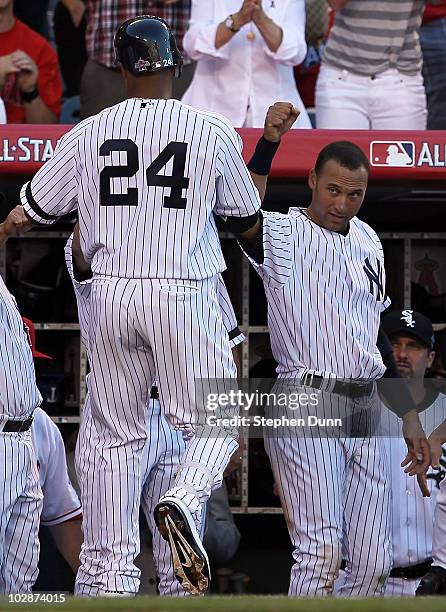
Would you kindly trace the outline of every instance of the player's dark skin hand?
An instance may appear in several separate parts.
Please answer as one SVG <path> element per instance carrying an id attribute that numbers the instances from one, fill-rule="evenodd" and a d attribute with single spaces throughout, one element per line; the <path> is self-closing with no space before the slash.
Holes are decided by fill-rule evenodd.
<path id="1" fill-rule="evenodd" d="M 9 214 L 5 221 L 0 226 L 0 244 L 4 242 L 8 237 L 17 235 L 29 231 L 33 225 L 25 214 L 22 206 L 18 204 Z"/>
<path id="2" fill-rule="evenodd" d="M 278 142 L 285 133 L 290 130 L 292 126 L 298 118 L 301 112 L 290 102 L 276 102 L 275 104 L 269 107 L 265 120 L 264 133 L 264 138 L 269 141 L 274 142 Z"/>

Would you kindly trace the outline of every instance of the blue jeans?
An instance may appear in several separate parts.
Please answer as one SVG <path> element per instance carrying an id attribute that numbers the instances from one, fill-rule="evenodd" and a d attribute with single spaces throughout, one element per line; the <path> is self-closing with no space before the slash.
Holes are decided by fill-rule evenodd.
<path id="1" fill-rule="evenodd" d="M 423 26 L 420 30 L 420 39 L 423 55 L 423 74 L 427 98 L 428 110 L 428 121 L 427 125 L 428 129 L 438 130 L 442 130 L 446 129 L 446 18 L 442 18 L 429 23 Z"/>

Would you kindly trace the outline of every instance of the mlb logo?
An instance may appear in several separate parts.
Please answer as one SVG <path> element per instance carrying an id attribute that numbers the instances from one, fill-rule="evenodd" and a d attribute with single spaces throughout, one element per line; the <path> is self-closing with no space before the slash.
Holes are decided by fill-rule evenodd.
<path id="1" fill-rule="evenodd" d="M 411 141 L 373 141 L 370 145 L 370 159 L 371 165 L 381 167 L 385 166 L 390 167 L 413 167 L 415 164 L 415 143 Z"/>

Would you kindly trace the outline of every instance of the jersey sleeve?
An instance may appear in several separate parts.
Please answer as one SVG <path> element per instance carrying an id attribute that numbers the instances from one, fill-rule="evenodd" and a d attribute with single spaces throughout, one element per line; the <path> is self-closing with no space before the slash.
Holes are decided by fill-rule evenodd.
<path id="1" fill-rule="evenodd" d="M 77 200 L 80 178 L 80 160 L 78 154 L 80 131 L 76 127 L 60 140 L 52 157 L 40 168 L 31 181 L 23 185 L 20 194 L 20 199 L 25 212 L 30 219 L 37 224 L 46 225 L 52 224 L 60 217 L 69 213 L 77 208 Z"/>
<path id="2" fill-rule="evenodd" d="M 39 462 L 46 461 L 44 468 L 45 476 L 41 485 L 44 497 L 41 518 L 42 525 L 49 526 L 59 524 L 78 516 L 82 513 L 80 501 L 72 485 L 68 475 L 64 442 L 58 428 L 42 410 L 39 416 L 43 421 L 34 434 L 34 441 Z"/>
<path id="3" fill-rule="evenodd" d="M 89 333 L 90 307 L 90 300 L 92 284 L 92 280 L 78 281 L 74 275 L 72 249 L 73 233 L 68 239 L 65 248 L 65 262 L 73 287 L 77 304 L 81 335 L 84 344 L 88 349 L 89 343 Z"/>
<path id="4" fill-rule="evenodd" d="M 288 282 L 293 266 L 293 253 L 294 241 L 292 223 L 288 215 L 272 212 L 262 211 L 263 221 L 263 259 L 262 263 L 258 263 L 248 255 L 248 258 L 256 271 L 262 279 L 266 286 L 279 288 Z"/>
<path id="5" fill-rule="evenodd" d="M 243 342 L 246 338 L 239 328 L 233 307 L 225 284 L 221 274 L 217 278 L 217 296 L 222 315 L 224 327 L 228 333 L 231 349 Z"/>
<path id="6" fill-rule="evenodd" d="M 261 204 L 260 197 L 242 156 L 242 139 L 226 120 L 218 118 L 215 124 L 219 143 L 216 163 L 217 181 L 217 196 L 214 212 L 222 217 L 246 217 L 254 215 L 260 208 Z"/>

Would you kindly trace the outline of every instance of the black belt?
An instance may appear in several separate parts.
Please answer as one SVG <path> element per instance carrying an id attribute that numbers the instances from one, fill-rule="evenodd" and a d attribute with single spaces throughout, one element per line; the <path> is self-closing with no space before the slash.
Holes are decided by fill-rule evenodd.
<path id="1" fill-rule="evenodd" d="M 305 386 L 324 390 L 324 387 L 331 387 L 329 392 L 334 393 L 351 398 L 357 398 L 370 396 L 373 390 L 373 382 L 363 383 L 352 381 L 347 381 L 336 379 L 333 385 L 332 380 L 318 375 L 314 375 L 307 373 L 301 377 L 301 383 Z"/>
<path id="2" fill-rule="evenodd" d="M 2 430 L 0 430 L 6 433 L 17 433 L 24 432 L 29 430 L 31 426 L 33 421 L 33 417 L 31 415 L 27 420 L 22 421 L 14 420 L 7 420 Z"/>
<path id="3" fill-rule="evenodd" d="M 433 559 L 428 559 L 423 562 L 416 565 L 405 567 L 400 567 L 392 568 L 389 575 L 394 578 L 402 578 L 412 580 L 419 579 L 423 577 L 430 569 Z"/>

